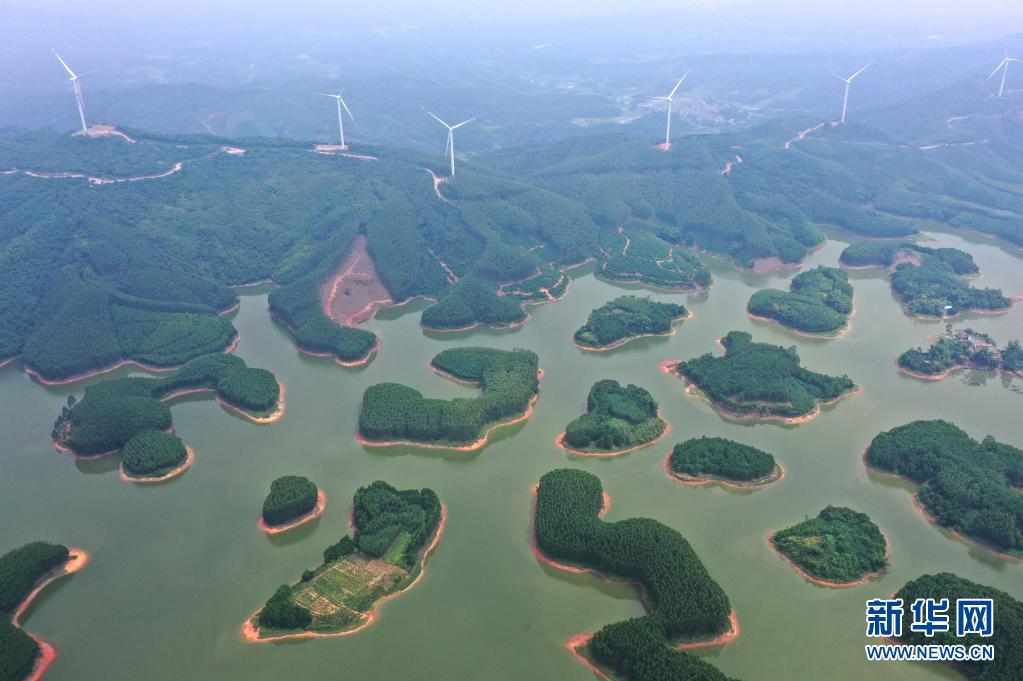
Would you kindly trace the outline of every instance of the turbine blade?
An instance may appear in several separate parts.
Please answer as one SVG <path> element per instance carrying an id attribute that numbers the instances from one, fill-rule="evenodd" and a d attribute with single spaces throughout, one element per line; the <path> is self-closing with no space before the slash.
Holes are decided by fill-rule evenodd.
<path id="1" fill-rule="evenodd" d="M 337 95 L 322 93 L 315 93 L 316 95 L 321 96 L 333 98 L 337 98 Z"/>
<path id="2" fill-rule="evenodd" d="M 1007 62 L 1003 58 L 1003 60 L 989 76 L 985 79 L 985 83 L 992 78 L 1004 67 L 1005 67 Z"/>
<path id="3" fill-rule="evenodd" d="M 451 130 L 449 130 L 448 138 L 445 149 L 445 160 L 447 160 L 451 154 L 452 140 L 453 142 L 452 136 L 453 137 Z"/>
<path id="4" fill-rule="evenodd" d="M 839 76 L 835 74 L 830 74 L 834 77 L 845 83 L 849 83 L 851 79 L 847 79 L 843 77 Z"/>
<path id="5" fill-rule="evenodd" d="M 848 81 L 851 81 L 863 72 L 873 64 L 873 61 L 864 66 L 848 78 Z"/>
<path id="6" fill-rule="evenodd" d="M 89 75 L 97 72 L 100 70 L 94 69 L 77 75 L 75 79 L 80 79 L 87 75 Z"/>
<path id="7" fill-rule="evenodd" d="M 358 125 L 351 111 L 341 96 L 339 95 L 337 98 L 348 114 L 352 121 L 356 126 Z"/>
<path id="8" fill-rule="evenodd" d="M 453 130 L 461 127 L 477 119 L 479 117 L 473 117 L 469 119 L 457 124 L 458 125 L 451 126 L 451 130 Z"/>
<path id="9" fill-rule="evenodd" d="M 667 97 L 669 99 L 673 97 L 686 77 L 688 76 L 691 69 L 689 69 L 678 81 L 672 90 Z"/>
<path id="10" fill-rule="evenodd" d="M 53 52 L 56 57 L 60 62 L 69 74 L 72 79 L 77 78 L 76 74 L 73 71 L 54 49 Z"/>
<path id="11" fill-rule="evenodd" d="M 427 109 L 424 108 L 424 111 L 430 115 L 433 118 L 446 127 L 450 129 L 452 128 L 449 125 L 437 116 Z"/>

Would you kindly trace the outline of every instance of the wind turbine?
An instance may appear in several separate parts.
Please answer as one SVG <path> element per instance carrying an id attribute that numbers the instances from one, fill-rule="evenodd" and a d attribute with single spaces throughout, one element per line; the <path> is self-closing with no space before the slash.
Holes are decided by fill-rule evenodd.
<path id="1" fill-rule="evenodd" d="M 471 118 L 455 125 L 450 125 L 428 110 L 424 109 L 429 115 L 447 128 L 448 130 L 445 158 L 450 157 L 451 178 L 455 176 L 455 159 L 454 138 L 453 131 L 476 119 L 477 117 Z"/>
<path id="2" fill-rule="evenodd" d="M 874 63 L 872 62 L 864 66 L 847 78 L 843 78 L 840 76 L 834 76 L 845 83 L 845 87 L 841 119 L 841 123 L 845 123 L 849 93 L 852 81 Z"/>
<path id="3" fill-rule="evenodd" d="M 661 100 L 668 102 L 667 114 L 666 135 L 664 146 L 666 151 L 670 146 L 671 115 L 672 113 L 673 98 L 682 83 L 688 75 L 689 71 L 687 71 L 678 81 L 672 90 L 667 96 L 655 96 L 651 98 Z"/>
<path id="4" fill-rule="evenodd" d="M 81 123 L 83 134 L 87 134 L 87 126 L 84 111 L 84 104 L 80 84 L 80 79 L 84 76 L 95 72 L 94 70 L 80 74 L 76 74 L 54 49 L 53 53 L 68 73 L 70 82 L 72 82 Z"/>
<path id="5" fill-rule="evenodd" d="M 340 138 L 340 146 L 344 149 L 348 148 L 346 146 L 343 123 L 342 108 L 347 112 L 353 123 L 357 124 L 352 113 L 342 98 L 343 90 L 337 94 L 315 93 L 319 95 L 336 99 L 337 105 L 337 110 Z"/>
<path id="6" fill-rule="evenodd" d="M 993 77 L 1001 70 L 1002 74 L 998 95 L 999 99 L 1003 97 L 1009 63 L 1021 61 L 1018 59 L 1010 57 L 1009 58 L 1006 45 L 1003 59 L 993 72 L 988 77 L 985 82 Z"/>

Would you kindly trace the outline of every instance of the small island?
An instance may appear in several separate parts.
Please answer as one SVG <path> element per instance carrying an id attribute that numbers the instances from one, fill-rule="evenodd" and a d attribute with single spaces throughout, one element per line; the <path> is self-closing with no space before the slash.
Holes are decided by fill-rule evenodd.
<path id="1" fill-rule="evenodd" d="M 673 331 L 672 324 L 691 316 L 684 305 L 659 302 L 630 295 L 617 298 L 594 310 L 590 314 L 585 325 L 576 331 L 573 337 L 577 347 L 584 350 L 603 351 L 613 349 L 639 337 L 672 335 Z"/>
<path id="2" fill-rule="evenodd" d="M 1023 349 L 1018 340 L 1011 340 L 1005 349 L 999 349 L 991 336 L 971 329 L 953 331 L 950 323 L 946 332 L 936 338 L 926 351 L 921 346 L 908 350 L 897 358 L 897 366 L 907 375 L 927 380 L 941 380 L 961 369 L 972 369 L 1020 374 L 1023 370 Z"/>
<path id="3" fill-rule="evenodd" d="M 447 400 L 426 398 L 417 390 L 398 383 L 384 383 L 371 386 L 365 390 L 359 417 L 359 441 L 366 446 L 411 445 L 466 450 L 480 449 L 486 444 L 493 429 L 527 419 L 538 396 L 540 372 L 537 354 L 526 350 L 509 351 L 478 347 L 447 349 L 434 357 L 430 365 L 437 373 L 457 381 L 481 385 L 482 395 L 476 398 L 458 398 Z"/>
<path id="4" fill-rule="evenodd" d="M 646 446 L 658 440 L 668 432 L 668 426 L 659 416 L 657 403 L 647 390 L 634 385 L 622 386 L 618 381 L 606 379 L 597 382 L 592 386 L 588 396 L 586 413 L 569 423 L 565 431 L 557 440 L 558 446 L 573 454 L 589 456 L 617 456 Z"/>
<path id="5" fill-rule="evenodd" d="M 269 534 L 279 533 L 307 523 L 320 516 L 325 509 L 326 495 L 321 491 L 307 477 L 288 475 L 272 480 L 270 491 L 264 502 L 259 527 Z"/>
<path id="6" fill-rule="evenodd" d="M 297 583 L 279 586 L 262 608 L 243 625 L 242 634 L 247 641 L 257 642 L 296 638 L 349 635 L 368 626 L 375 620 L 374 605 L 382 599 L 398 594 L 414 585 L 422 574 L 426 560 L 440 540 L 445 519 L 445 511 L 435 492 L 429 489 L 399 491 L 381 480 L 356 490 L 351 518 L 353 536 L 345 536 L 324 550 L 323 563 L 314 569 L 305 571 Z"/>
<path id="7" fill-rule="evenodd" d="M 160 482 L 171 479 L 183 473 L 194 460 L 194 452 L 176 435 L 159 430 L 143 430 L 132 437 L 126 444 L 122 452 L 121 472 L 122 477 L 133 482 L 145 483 Z"/>
<path id="8" fill-rule="evenodd" d="M 1023 486 L 1023 450 L 997 441 L 989 435 L 979 443 L 956 425 L 943 420 L 913 422 L 881 433 L 874 438 L 864 455 L 864 461 L 871 469 L 908 479 L 920 485 L 915 497 L 915 505 L 930 521 L 948 529 L 957 538 L 970 540 L 1001 557 L 1017 559 L 1023 557 L 1023 515 L 1020 511 L 1020 490 Z"/>
<path id="9" fill-rule="evenodd" d="M 719 341 L 725 349 L 725 356 L 715 356 L 709 353 L 690 361 L 665 363 L 664 369 L 678 374 L 687 382 L 692 390 L 698 390 L 720 413 L 731 418 L 773 420 L 796 424 L 810 420 L 820 413 L 821 406 L 833 403 L 858 391 L 858 387 L 846 376 L 831 376 L 811 371 L 802 367 L 795 347 L 787 348 L 753 341 L 749 333 L 732 331 Z"/>
<path id="10" fill-rule="evenodd" d="M 951 573 L 939 573 L 920 577 L 907 583 L 893 596 L 910 605 L 918 599 L 948 599 L 951 606 L 948 613 L 950 626 L 947 632 L 936 631 L 933 636 L 910 630 L 911 614 L 908 604 L 905 610 L 902 635 L 894 640 L 901 644 L 920 645 L 994 645 L 994 660 L 967 662 L 956 662 L 952 667 L 969 678 L 979 681 L 1018 681 L 1023 663 L 1023 603 L 1006 592 L 968 580 Z M 992 635 L 986 638 L 974 633 L 961 637 L 956 635 L 957 599 L 989 599 L 993 600 L 994 622 Z"/>
<path id="11" fill-rule="evenodd" d="M 748 304 L 748 312 L 752 317 L 776 322 L 794 331 L 812 334 L 834 334 L 847 326 L 849 317 L 853 310 L 853 292 L 848 273 L 836 268 L 820 266 L 793 277 L 788 292 L 775 289 L 766 289 L 754 293 Z"/>
<path id="12" fill-rule="evenodd" d="M 578 469 L 558 469 L 543 475 L 535 492 L 534 537 L 536 557 L 546 564 L 569 571 L 590 571 L 611 581 L 623 581 L 636 584 L 648 614 L 609 625 L 594 633 L 574 636 L 567 645 L 574 655 L 604 678 L 626 676 L 634 681 L 656 681 L 660 679 L 700 679 L 704 681 L 729 681 L 714 665 L 685 651 L 693 648 L 722 645 L 739 634 L 738 621 L 728 598 L 681 533 L 647 517 L 606 523 L 600 516 L 607 503 L 600 478 Z"/>
<path id="13" fill-rule="evenodd" d="M 48 642 L 27 633 L 21 628 L 20 618 L 37 595 L 51 582 L 80 570 L 89 559 L 83 550 L 40 541 L 35 541 L 0 556 L 0 681 L 39 680 L 56 656 L 55 650 Z"/>
<path id="14" fill-rule="evenodd" d="M 785 475 L 782 467 L 776 463 L 774 456 L 757 448 L 724 438 L 704 436 L 686 441 L 675 446 L 666 459 L 666 470 L 671 477 L 687 485 L 698 486 L 715 483 L 730 487 L 751 489 L 768 485 L 781 479 Z"/>
<path id="15" fill-rule="evenodd" d="M 845 587 L 858 585 L 875 576 L 887 566 L 887 542 L 880 530 L 867 515 L 845 507 L 827 506 L 816 516 L 786 529 L 768 534 L 767 539 L 772 548 L 795 567 L 806 580 L 816 585 L 830 587 Z"/>
<path id="16" fill-rule="evenodd" d="M 1011 308 L 1013 300 L 1003 295 L 1000 289 L 974 289 L 962 278 L 978 274 L 979 268 L 970 254 L 955 248 L 929 248 L 911 242 L 893 241 L 874 241 L 852 244 L 843 251 L 840 257 L 841 265 L 854 268 L 886 267 L 891 276 L 891 288 L 902 303 L 906 313 L 912 316 L 945 318 L 956 316 L 961 310 L 979 313 L 1004 312 Z"/>
<path id="17" fill-rule="evenodd" d="M 283 388 L 270 371 L 248 367 L 242 359 L 232 355 L 214 354 L 203 356 L 188 362 L 179 369 L 161 378 L 124 378 L 107 380 L 87 387 L 83 398 L 77 401 L 72 395 L 56 420 L 51 434 L 56 447 L 83 457 L 97 457 L 121 451 L 137 435 L 146 431 L 169 431 L 173 425 L 168 402 L 184 395 L 212 393 L 223 407 L 251 421 L 264 423 L 276 420 L 284 413 Z M 160 461 L 170 461 L 165 455 Z"/>

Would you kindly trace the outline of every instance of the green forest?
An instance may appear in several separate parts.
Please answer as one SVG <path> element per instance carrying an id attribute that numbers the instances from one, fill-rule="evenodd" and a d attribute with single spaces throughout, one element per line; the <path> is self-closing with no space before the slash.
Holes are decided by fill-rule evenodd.
<path id="1" fill-rule="evenodd" d="M 724 438 L 703 436 L 675 445 L 669 460 L 670 470 L 676 474 L 692 478 L 718 478 L 731 481 L 744 482 L 751 482 L 765 479 L 775 473 L 777 466 L 774 456 L 755 447 Z"/>
<path id="2" fill-rule="evenodd" d="M 877 525 L 865 514 L 848 508 L 828 505 L 816 516 L 774 533 L 768 539 L 777 551 L 791 560 L 806 574 L 817 579 L 839 584 L 855 582 L 870 574 L 879 572 L 887 566 L 886 541 Z"/>
<path id="3" fill-rule="evenodd" d="M 310 512 L 316 507 L 318 498 L 318 487 L 307 478 L 302 476 L 286 475 L 272 481 L 269 493 L 264 501 L 262 512 L 262 519 L 269 527 L 283 525 Z"/>
<path id="4" fill-rule="evenodd" d="M 371 386 L 364 392 L 359 418 L 359 434 L 368 441 L 405 441 L 454 445 L 463 445 L 475 442 L 494 424 L 502 420 L 523 415 L 538 392 L 538 358 L 535 353 L 525 350 L 508 351 L 476 347 L 447 349 L 433 358 L 431 366 L 460 380 L 478 383 L 483 391 L 479 397 L 445 400 L 425 397 L 417 390 L 398 383 L 384 383 Z"/>
<path id="5" fill-rule="evenodd" d="M 927 376 L 938 376 L 955 369 L 968 367 L 983 370 L 1003 370 L 1009 372 L 1018 372 L 1023 370 L 1023 348 L 1018 340 L 1011 340 L 1004 349 L 997 348 L 994 339 L 989 335 L 970 329 L 954 332 L 949 329 L 930 344 L 926 351 L 923 347 L 912 348 L 901 354 L 897 360 L 898 366 L 912 373 Z"/>
<path id="6" fill-rule="evenodd" d="M 182 440 L 173 434 L 157 430 L 144 430 L 136 434 L 127 441 L 122 451 L 122 467 L 127 477 L 159 477 L 173 470 L 185 462 L 187 458 L 187 450 Z"/>
<path id="7" fill-rule="evenodd" d="M 819 266 L 793 277 L 788 292 L 772 289 L 765 289 L 754 293 L 748 304 L 750 314 L 774 320 L 787 327 L 800 331 L 814 333 L 829 333 L 837 331 L 845 326 L 853 309 L 853 289 L 848 280 L 848 273 L 836 268 Z"/>
<path id="8" fill-rule="evenodd" d="M 1005 188 L 1005 172 L 981 150 L 955 155 L 895 147 L 869 129 L 822 129 L 790 149 L 786 144 L 806 120 L 767 123 L 741 133 L 683 137 L 672 154 L 651 153 L 648 143 L 617 136 L 587 136 L 493 152 L 468 165 L 438 200 L 426 171 L 433 161 L 412 152 L 366 146 L 374 162 L 309 153 L 310 142 L 253 138 L 229 141 L 206 135 L 174 136 L 131 130 L 135 145 L 115 138 L 88 140 L 51 132 L 0 131 L 0 157 L 7 165 L 44 173 L 81 173 L 113 178 L 158 174 L 184 162 L 186 170 L 152 180 L 94 185 L 84 178 L 55 180 L 16 172 L 0 176 L 0 361 L 22 354 L 28 367 L 49 379 L 63 379 L 125 359 L 169 367 L 228 346 L 236 334 L 229 320 L 217 314 L 238 302 L 229 285 L 272 279 L 271 310 L 289 327 L 299 347 L 350 362 L 365 360 L 377 343 L 370 331 L 337 325 L 318 306 L 318 286 L 342 260 L 355 234 L 362 234 L 383 281 L 396 302 L 420 295 L 438 300 L 423 316 L 427 328 L 456 328 L 478 324 L 505 326 L 525 318 L 519 303 L 558 297 L 568 283 L 560 267 L 596 259 L 598 277 L 678 290 L 710 285 L 710 273 L 690 248 L 726 255 L 745 268 L 766 257 L 794 264 L 825 239 L 817 224 L 830 224 L 869 237 L 906 238 L 914 233 L 913 219 L 938 219 L 958 229 L 976 229 L 1023 244 L 1023 197 Z M 918 264 L 900 263 L 891 283 L 911 314 L 936 316 L 950 309 L 1004 309 L 1009 303 L 998 291 L 974 289 L 959 280 L 957 266 L 935 252 Z M 892 246 L 855 246 L 842 262 L 891 264 Z M 720 169 L 741 145 L 745 161 L 725 176 Z M 244 145 L 244 156 L 223 153 L 225 145 Z"/>
<path id="9" fill-rule="evenodd" d="M 356 490 L 352 513 L 354 537 L 345 536 L 324 550 L 322 564 L 313 570 L 306 570 L 296 584 L 279 586 L 254 618 L 263 634 L 277 630 L 306 630 L 320 632 L 333 632 L 345 630 L 362 621 L 377 600 L 410 584 L 421 570 L 425 555 L 420 555 L 428 540 L 437 533 L 442 514 L 442 505 L 432 489 L 398 490 L 382 480 Z M 313 601 L 317 607 L 311 612 Z"/>
<path id="10" fill-rule="evenodd" d="M 612 452 L 624 450 L 654 441 L 665 432 L 667 425 L 658 415 L 658 405 L 648 391 L 635 385 L 622 386 L 618 381 L 606 379 L 595 382 L 590 390 L 587 399 L 587 412 L 566 425 L 563 443 L 575 450 L 601 452 Z"/>
<path id="11" fill-rule="evenodd" d="M 842 263 L 853 266 L 883 266 L 890 269 L 892 290 L 903 304 L 906 313 L 914 316 L 937 317 L 955 316 L 958 312 L 971 310 L 994 311 L 1008 309 L 1013 303 L 998 289 L 975 289 L 962 278 L 979 273 L 979 269 L 970 254 L 954 248 L 929 248 L 911 242 L 891 241 L 853 243 L 843 251 L 840 257 Z"/>
<path id="12" fill-rule="evenodd" d="M 39 644 L 19 627 L 10 622 L 14 612 L 28 595 L 39 580 L 52 570 L 65 563 L 69 557 L 69 551 L 65 546 L 36 541 L 10 551 L 0 557 L 0 681 L 21 681 L 30 675 L 40 651 Z"/>
<path id="13" fill-rule="evenodd" d="M 916 498 L 940 526 L 950 528 L 976 541 L 1003 551 L 1023 551 L 1023 497 L 1016 491 L 1023 486 L 1023 450 L 997 441 L 988 434 L 980 443 L 953 424 L 943 420 L 913 422 L 876 435 L 867 450 L 866 461 L 871 467 L 905 477 L 920 485 Z"/>
<path id="14" fill-rule="evenodd" d="M 894 596 L 903 600 L 906 605 L 903 617 L 902 635 L 898 640 L 903 643 L 919 645 L 994 645 L 995 656 L 991 661 L 957 663 L 956 668 L 975 681 L 1016 681 L 1023 666 L 1023 604 L 1006 592 L 967 580 L 952 573 L 939 573 L 919 577 L 906 583 Z M 987 637 L 971 634 L 964 637 L 956 637 L 956 599 L 989 598 L 993 600 L 994 618 L 993 636 Z M 940 600 L 948 599 L 951 606 L 949 610 L 949 632 L 935 632 L 934 637 L 926 637 L 923 632 L 911 632 L 912 614 L 909 605 L 919 598 Z"/>
<path id="15" fill-rule="evenodd" d="M 585 348 L 606 348 L 628 339 L 644 335 L 671 333 L 673 322 L 686 318 L 689 314 L 685 306 L 680 304 L 659 302 L 646 298 L 629 295 L 617 298 L 592 311 L 587 318 L 586 324 L 575 332 L 574 339 L 577 344 Z"/>
<path id="16" fill-rule="evenodd" d="M 210 389 L 226 403 L 253 414 L 267 413 L 276 409 L 280 395 L 280 388 L 273 374 L 265 369 L 249 368 L 239 356 L 212 353 L 192 360 L 162 378 L 123 378 L 108 380 L 88 386 L 81 401 L 69 396 L 68 405 L 57 418 L 52 433 L 55 441 L 80 455 L 88 456 L 120 450 L 136 435 L 145 431 L 167 431 L 172 425 L 170 408 L 160 401 L 180 391 L 195 389 Z"/>
<path id="17" fill-rule="evenodd" d="M 633 681 L 659 681 L 665 679 L 701 679 L 705 681 L 727 681 L 727 677 L 705 660 L 672 648 L 673 641 L 718 635 L 729 630 L 731 605 L 727 596 L 707 571 L 685 538 L 674 530 L 652 519 L 636 518 L 610 523 L 598 517 L 603 504 L 603 488 L 599 477 L 578 469 L 558 469 L 543 475 L 538 486 L 534 524 L 536 545 L 549 558 L 594 569 L 609 576 L 638 581 L 649 600 L 649 614 L 603 627 L 591 638 L 588 653 L 602 666 Z"/>
<path id="18" fill-rule="evenodd" d="M 856 385 L 846 376 L 836 377 L 813 372 L 802 367 L 795 347 L 786 348 L 752 341 L 752 336 L 746 332 L 732 331 L 720 340 L 725 349 L 724 357 L 709 354 L 675 365 L 675 371 L 698 388 L 713 404 L 726 412 L 742 416 L 795 418 L 811 414 L 820 403 L 834 400 L 856 389 Z"/>

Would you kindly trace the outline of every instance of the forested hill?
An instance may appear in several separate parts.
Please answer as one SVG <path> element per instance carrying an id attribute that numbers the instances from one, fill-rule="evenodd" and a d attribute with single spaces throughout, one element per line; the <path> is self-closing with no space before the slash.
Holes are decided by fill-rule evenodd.
<path id="1" fill-rule="evenodd" d="M 215 315 L 237 302 L 228 285 L 267 279 L 281 285 L 270 305 L 304 347 L 350 362 L 369 358 L 376 342 L 369 332 L 339 326 L 322 313 L 317 287 L 343 259 L 354 235 L 362 233 L 383 283 L 396 301 L 422 295 L 439 301 L 423 316 L 426 327 L 506 326 L 522 322 L 521 302 L 557 298 L 568 284 L 559 267 L 593 258 L 606 278 L 677 289 L 709 286 L 710 272 L 684 245 L 727 255 L 743 266 L 799 261 L 825 237 L 817 225 L 836 225 L 866 236 L 904 237 L 915 232 L 914 219 L 929 219 L 1023 241 L 1023 120 L 1004 112 L 953 121 L 961 130 L 955 145 L 908 145 L 867 127 L 792 120 L 769 123 L 739 134 L 679 136 L 669 152 L 623 137 L 596 136 L 509 149 L 461 165 L 457 179 L 447 180 L 441 157 L 376 147 L 358 148 L 352 156 L 314 152 L 312 144 L 293 140 L 239 139 L 228 141 L 209 136 L 167 137 L 129 129 L 126 136 L 89 139 L 50 132 L 0 131 L 0 361 L 22 353 L 28 366 L 49 379 L 63 379 L 125 359 L 168 367 L 229 345 L 234 334 L 229 322 Z"/>
<path id="2" fill-rule="evenodd" d="M 270 279 L 281 286 L 271 305 L 292 327 L 299 339 L 348 361 L 365 357 L 374 343 L 367 332 L 342 328 L 325 317 L 317 300 L 319 284 L 342 260 L 355 233 L 363 233 L 382 280 L 395 300 L 426 295 L 446 302 L 437 318 L 486 310 L 503 282 L 526 280 L 512 299 L 542 296 L 541 290 L 557 290 L 560 273 L 548 264 L 582 260 L 596 254 L 597 235 L 584 210 L 570 199 L 493 177 L 464 208 L 438 196 L 426 167 L 437 160 L 378 148 L 358 149 L 363 158 L 313 153 L 312 145 L 286 141 L 234 140 L 229 147 L 209 137 L 167 138 L 129 131 L 136 143 L 120 138 L 86 139 L 58 133 L 0 131 L 0 277 L 0 361 L 22 353 L 29 366 L 48 379 L 63 379 L 125 359 L 169 367 L 228 345 L 235 330 L 218 314 L 238 301 L 228 285 Z M 471 275 L 475 284 L 455 292 L 474 304 L 451 300 L 452 278 Z"/>
<path id="3" fill-rule="evenodd" d="M 1000 112 L 952 121 L 960 129 L 951 142 L 909 144 L 869 127 L 853 124 L 835 126 L 811 119 L 775 121 L 738 134 L 691 136 L 676 139 L 670 152 L 665 154 L 651 144 L 617 136 L 582 138 L 495 152 L 482 161 L 563 195 L 582 200 L 599 226 L 621 226 L 636 222 L 653 225 L 661 237 L 729 255 L 746 266 L 756 259 L 774 256 L 794 263 L 823 238 L 816 225 L 833 225 L 867 236 L 905 236 L 917 231 L 910 219 L 925 218 L 948 222 L 952 227 L 989 232 L 1023 244 L 1023 122 L 1016 112 Z"/>

